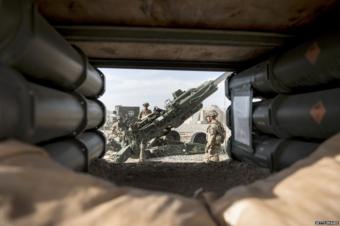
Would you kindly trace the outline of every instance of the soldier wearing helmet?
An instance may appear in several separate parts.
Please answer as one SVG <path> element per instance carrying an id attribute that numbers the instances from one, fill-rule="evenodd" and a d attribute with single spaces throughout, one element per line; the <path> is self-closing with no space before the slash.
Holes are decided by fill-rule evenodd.
<path id="1" fill-rule="evenodd" d="M 152 111 L 148 109 L 149 105 L 150 104 L 146 102 L 146 103 L 143 104 L 144 109 L 139 113 L 138 119 L 140 120 L 144 118 L 152 113 Z M 144 162 L 145 160 L 145 150 L 147 143 L 145 140 L 142 140 L 140 144 L 139 143 L 140 147 L 140 151 L 139 162 Z"/>
<path id="2" fill-rule="evenodd" d="M 207 129 L 207 144 L 205 150 L 206 158 L 206 162 L 218 162 L 219 160 L 219 153 L 221 149 L 221 145 L 224 141 L 225 140 L 226 132 L 222 124 L 217 120 L 218 112 L 215 110 L 209 110 L 206 116 L 209 124 L 209 125 Z"/>
<path id="3" fill-rule="evenodd" d="M 138 119 L 142 119 L 152 113 L 152 111 L 148 109 L 149 105 L 149 103 L 144 103 L 143 105 L 144 109 L 139 113 Z"/>

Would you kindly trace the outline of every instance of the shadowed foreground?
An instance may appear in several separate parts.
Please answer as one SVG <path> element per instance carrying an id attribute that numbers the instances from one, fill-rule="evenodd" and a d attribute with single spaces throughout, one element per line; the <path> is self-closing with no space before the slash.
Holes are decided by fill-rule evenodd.
<path id="1" fill-rule="evenodd" d="M 240 185 L 248 184 L 255 181 L 267 177 L 270 171 L 258 167 L 235 161 L 228 160 L 223 162 L 206 164 L 204 163 L 176 163 L 154 162 L 147 162 L 142 164 L 134 163 L 117 164 L 111 163 L 103 159 L 99 159 L 92 163 L 90 170 L 91 174 L 113 182 L 118 185 L 129 186 L 153 190 L 175 193 L 191 197 L 197 189 L 202 188 L 208 192 L 214 192 L 220 197 L 224 192 L 233 187 Z"/>

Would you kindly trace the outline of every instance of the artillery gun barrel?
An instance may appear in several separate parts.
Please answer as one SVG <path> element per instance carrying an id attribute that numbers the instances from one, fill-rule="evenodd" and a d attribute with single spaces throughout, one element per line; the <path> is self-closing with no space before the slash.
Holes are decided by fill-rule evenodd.
<path id="1" fill-rule="evenodd" d="M 213 83 L 215 84 L 213 85 L 217 85 L 216 86 L 223 81 L 228 77 L 230 76 L 230 73 L 226 72 L 221 75 L 216 79 L 215 79 Z"/>

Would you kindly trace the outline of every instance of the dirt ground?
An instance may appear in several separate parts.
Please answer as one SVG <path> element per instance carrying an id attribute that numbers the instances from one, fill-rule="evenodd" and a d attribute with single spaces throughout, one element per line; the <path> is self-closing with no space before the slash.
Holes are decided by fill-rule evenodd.
<path id="1" fill-rule="evenodd" d="M 223 161 L 216 163 L 205 163 L 200 161 L 204 159 L 202 155 L 180 156 L 173 156 L 162 158 L 153 159 L 141 164 L 136 162 L 131 162 L 120 164 L 110 162 L 110 153 L 108 153 L 104 159 L 98 159 L 91 164 L 90 169 L 91 174 L 113 182 L 118 185 L 129 186 L 152 190 L 168 192 L 180 194 L 185 196 L 192 197 L 195 191 L 201 188 L 207 192 L 213 192 L 220 196 L 226 191 L 231 188 L 240 185 L 244 185 L 266 177 L 270 174 L 268 170 L 236 161 L 230 160 L 224 156 L 220 156 Z"/>

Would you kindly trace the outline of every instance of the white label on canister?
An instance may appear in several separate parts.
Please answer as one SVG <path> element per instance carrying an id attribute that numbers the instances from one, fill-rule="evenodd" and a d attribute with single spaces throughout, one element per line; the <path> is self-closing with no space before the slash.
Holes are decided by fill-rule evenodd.
<path id="1" fill-rule="evenodd" d="M 250 146 L 250 128 L 249 124 L 250 106 L 250 96 L 235 96 L 233 99 L 233 110 L 234 130 L 235 140 L 248 146 Z"/>

